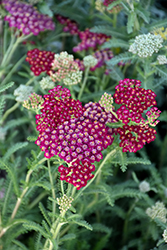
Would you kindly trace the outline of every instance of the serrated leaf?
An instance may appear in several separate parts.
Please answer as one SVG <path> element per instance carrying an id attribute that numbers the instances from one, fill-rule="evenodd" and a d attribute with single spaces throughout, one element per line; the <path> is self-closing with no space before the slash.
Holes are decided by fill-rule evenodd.
<path id="1" fill-rule="evenodd" d="M 5 126 L 6 129 L 10 129 L 21 125 L 27 123 L 29 123 L 30 122 L 28 118 L 24 117 L 23 118 L 15 119 L 13 119 L 7 122 Z"/>
<path id="2" fill-rule="evenodd" d="M 94 229 L 92 227 L 87 221 L 83 220 L 74 220 L 76 221 L 73 220 L 72 222 L 79 225 L 80 226 L 85 227 L 87 229 L 92 231 Z"/>
<path id="3" fill-rule="evenodd" d="M 14 85 L 14 82 L 11 82 L 5 85 L 0 87 L 0 93 L 6 90 Z"/>
<path id="4" fill-rule="evenodd" d="M 76 238 L 76 234 L 72 233 L 68 233 L 70 234 L 66 234 L 65 236 L 61 237 L 60 241 L 59 239 L 60 242 L 67 241 L 71 240 Z"/>
<path id="5" fill-rule="evenodd" d="M 117 56 L 115 56 L 111 59 L 107 61 L 107 64 L 110 65 L 115 65 L 119 63 L 120 62 L 128 62 L 137 58 L 138 57 L 135 57 L 132 53 L 126 52 L 121 54 L 120 54 Z"/>
<path id="6" fill-rule="evenodd" d="M 119 81 L 124 78 L 123 74 L 119 67 L 113 66 L 108 67 L 106 68 L 109 69 L 109 74 L 111 78 L 117 81 Z"/>
<path id="7" fill-rule="evenodd" d="M 141 158 L 139 157 L 131 157 L 127 158 L 127 163 L 130 164 L 143 164 L 147 165 L 151 164 L 150 160 Z"/>
<path id="8" fill-rule="evenodd" d="M 125 48 L 128 49 L 129 47 L 129 46 L 128 42 L 121 39 L 117 39 L 113 38 L 114 39 L 111 39 L 103 44 L 102 47 L 103 49 L 108 48 L 119 48 L 117 47 L 121 48 Z"/>
<path id="9" fill-rule="evenodd" d="M 156 72 L 159 76 L 166 77 L 167 79 L 167 72 L 166 67 L 162 66 L 155 66 Z"/>
<path id="10" fill-rule="evenodd" d="M 32 221 L 28 223 L 24 223 L 23 226 L 25 228 L 30 231 L 33 230 L 37 232 L 40 232 L 46 239 L 49 238 L 50 240 L 51 235 L 50 235 L 46 232 L 44 230 L 40 225 Z"/>

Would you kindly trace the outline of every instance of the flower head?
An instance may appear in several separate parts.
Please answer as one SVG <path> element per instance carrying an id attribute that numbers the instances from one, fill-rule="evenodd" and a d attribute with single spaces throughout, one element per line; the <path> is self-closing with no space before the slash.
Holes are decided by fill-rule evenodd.
<path id="1" fill-rule="evenodd" d="M 143 147 L 146 142 L 149 143 L 155 139 L 156 131 L 148 125 L 154 126 L 159 122 L 154 120 L 157 119 L 160 113 L 160 112 L 156 107 L 152 107 L 156 105 L 156 99 L 155 101 L 156 94 L 150 89 L 146 90 L 143 88 L 141 88 L 141 83 L 139 80 L 129 79 L 124 79 L 119 82 L 119 85 L 116 86 L 116 90 L 114 95 L 115 103 L 122 105 L 117 109 L 116 113 L 117 117 L 124 125 L 116 130 L 120 135 L 121 142 L 120 143 L 120 147 L 123 147 L 123 152 L 135 152 Z M 146 121 L 143 117 L 144 111 L 149 110 L 147 109 L 151 107 L 150 111 L 147 111 L 146 116 L 149 118 Z"/>
<path id="2" fill-rule="evenodd" d="M 80 82 L 82 78 L 82 71 L 79 70 L 79 68 L 78 64 L 74 61 L 74 57 L 66 52 L 62 52 L 59 54 L 55 54 L 54 59 L 52 63 L 52 71 L 50 71 L 50 76 L 54 82 L 63 80 L 64 84 L 67 85 L 71 85 L 76 84 Z"/>
<path id="3" fill-rule="evenodd" d="M 15 88 L 14 95 L 15 97 L 16 95 L 16 100 L 17 102 L 21 102 L 21 103 L 28 99 L 31 94 L 33 91 L 33 87 L 30 86 L 26 86 L 21 84 L 16 90 Z"/>
<path id="4" fill-rule="evenodd" d="M 143 58 L 151 56 L 156 52 L 156 54 L 159 50 L 159 49 L 163 47 L 162 42 L 163 44 L 163 40 L 161 36 L 160 35 L 156 35 L 149 33 L 148 34 L 144 34 L 142 35 L 136 36 L 134 43 L 129 47 L 129 51 L 133 53 L 133 54 L 137 54 L 138 56 Z"/>
<path id="5" fill-rule="evenodd" d="M 159 64 L 161 65 L 166 64 L 167 64 L 167 57 L 164 55 L 158 55 L 157 59 Z"/>
<path id="6" fill-rule="evenodd" d="M 31 68 L 30 68 L 36 76 L 40 75 L 43 72 L 47 72 L 45 73 L 49 74 L 52 65 L 51 65 L 54 58 L 54 52 L 48 51 L 40 51 L 39 49 L 35 48 L 35 49 L 28 51 L 27 54 L 26 60 L 31 66 Z"/>
<path id="7" fill-rule="evenodd" d="M 73 200 L 73 198 L 71 197 L 67 197 L 67 196 L 65 193 L 62 197 L 58 198 L 57 197 L 57 202 L 59 206 L 60 212 L 61 213 L 66 212 L 70 207 Z"/>
<path id="8" fill-rule="evenodd" d="M 7 11 L 9 12 L 9 15 L 5 16 L 5 21 L 8 21 L 10 27 L 15 27 L 20 30 L 25 35 L 32 33 L 37 36 L 41 31 L 48 30 L 54 30 L 55 26 L 51 18 L 45 15 L 40 13 L 30 4 L 24 3 L 20 1 L 10 0 L 2 0 L 2 3 Z"/>
<path id="9" fill-rule="evenodd" d="M 150 191 L 150 185 L 147 181 L 143 181 L 139 184 L 139 188 L 141 192 L 145 193 Z"/>
<path id="10" fill-rule="evenodd" d="M 28 109 L 35 110 L 33 111 L 38 112 L 41 108 L 43 106 L 41 106 L 44 101 L 44 99 L 42 98 L 43 97 L 35 93 L 32 93 L 29 97 L 28 99 L 23 102 L 23 107 L 27 108 Z"/>
<path id="11" fill-rule="evenodd" d="M 103 108 L 104 106 L 105 111 L 107 112 L 111 112 L 114 108 L 113 103 L 113 99 L 112 95 L 105 92 L 104 95 L 103 94 L 99 102 L 99 103 Z"/>
<path id="12" fill-rule="evenodd" d="M 147 208 L 146 213 L 152 220 L 156 218 L 157 218 L 163 222 L 164 223 L 166 223 L 167 219 L 166 217 L 167 213 L 167 209 L 165 207 L 164 203 L 159 201 L 155 203 L 156 204 L 151 207 L 152 208 Z"/>
<path id="13" fill-rule="evenodd" d="M 56 15 L 57 20 L 63 25 L 64 25 L 63 31 L 66 32 L 70 32 L 70 34 L 74 35 L 79 33 L 78 25 L 75 21 L 71 20 L 68 18 L 64 17 L 60 15 Z"/>
<path id="14" fill-rule="evenodd" d="M 98 63 L 96 62 L 98 62 L 96 58 L 91 55 L 87 55 L 89 56 L 85 56 L 83 59 L 83 63 L 85 67 L 90 67 L 88 68 L 93 67 Z"/>
<path id="15" fill-rule="evenodd" d="M 55 85 L 51 78 L 48 76 L 47 77 L 43 77 L 41 81 L 39 83 L 41 87 L 43 90 L 46 89 L 50 89 L 54 88 Z"/>

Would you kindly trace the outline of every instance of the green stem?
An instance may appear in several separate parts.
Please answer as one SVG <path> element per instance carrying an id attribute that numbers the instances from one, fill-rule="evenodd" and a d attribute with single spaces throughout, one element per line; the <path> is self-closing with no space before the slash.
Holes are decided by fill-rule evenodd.
<path id="1" fill-rule="evenodd" d="M 0 124 L 4 124 L 3 123 L 10 113 L 14 112 L 13 111 L 17 109 L 20 103 L 16 102 L 18 103 L 16 103 L 9 109 L 5 112 L 0 122 Z"/>
<path id="2" fill-rule="evenodd" d="M 86 69 L 84 78 L 83 83 L 80 90 L 78 97 L 79 101 L 83 93 L 83 91 L 85 87 L 88 76 L 89 71 L 89 67 L 86 68 Z"/>
<path id="3" fill-rule="evenodd" d="M 52 197 L 55 201 L 56 197 L 54 188 L 54 184 L 52 176 L 50 164 L 50 160 L 47 160 L 48 167 L 49 177 L 51 185 L 52 195 Z M 56 204 L 53 200 L 52 205 L 52 210 L 54 211 L 52 211 L 54 215 L 56 212 Z M 52 220 L 54 220 L 54 217 L 52 217 Z"/>
<path id="4" fill-rule="evenodd" d="M 30 210 L 38 204 L 48 193 L 49 192 L 43 192 L 41 193 L 40 193 L 38 197 L 28 206 L 29 211 Z"/>
<path id="5" fill-rule="evenodd" d="M 96 177 L 100 172 L 106 161 L 118 151 L 116 150 L 120 147 L 118 147 L 116 148 L 106 155 L 106 156 L 98 168 L 98 169 L 95 174 L 93 178 L 89 181 L 87 185 L 80 190 L 75 198 L 76 201 L 82 193 L 86 188 L 88 188 L 89 185 L 93 182 Z"/>

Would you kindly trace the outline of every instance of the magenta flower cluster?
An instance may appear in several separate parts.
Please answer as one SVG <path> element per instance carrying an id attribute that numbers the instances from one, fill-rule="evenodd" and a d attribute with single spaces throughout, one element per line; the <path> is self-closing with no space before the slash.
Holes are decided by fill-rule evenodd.
<path id="1" fill-rule="evenodd" d="M 109 112 L 107 112 L 98 104 L 90 102 L 83 107 L 80 101 L 78 100 L 71 99 L 69 90 L 58 85 L 54 89 L 50 90 L 48 95 L 44 95 L 44 102 L 42 105 L 41 114 L 36 115 L 37 130 L 39 131 L 39 136 L 35 143 L 45 152 L 44 155 L 47 159 L 57 155 L 67 163 L 70 164 L 74 162 L 78 162 L 76 166 L 83 165 L 88 175 L 80 179 L 76 174 L 76 169 L 71 174 L 71 168 L 67 174 L 66 168 L 61 168 L 61 178 L 74 185 L 77 176 L 78 180 L 75 187 L 80 188 L 88 182 L 86 181 L 92 178 L 91 170 L 93 169 L 91 164 L 96 161 L 98 162 L 103 158 L 102 151 L 112 144 L 113 140 L 113 130 L 104 125 L 108 122 L 113 122 L 116 118 Z M 84 172 L 82 167 L 82 171 L 80 170 L 81 177 Z"/>
<path id="2" fill-rule="evenodd" d="M 155 99 L 156 95 L 152 90 L 148 89 L 141 88 L 141 83 L 139 80 L 129 79 L 124 79 L 119 82 L 115 89 L 116 89 L 115 93 L 113 97 L 115 98 L 115 103 L 121 104 L 121 107 L 117 109 L 116 113 L 118 119 L 122 121 L 123 127 L 118 128 L 117 131 L 120 135 L 120 139 L 121 141 L 119 146 L 123 148 L 123 152 L 136 152 L 144 146 L 146 142 L 148 143 L 154 140 L 156 134 L 156 130 L 148 126 L 147 122 L 144 122 L 143 113 L 149 108 L 157 104 Z M 158 115 L 160 111 L 157 112 L 157 108 L 153 108 L 152 111 L 156 111 Z M 146 113 L 149 114 L 151 113 Z"/>
<path id="3" fill-rule="evenodd" d="M 53 30 L 55 29 L 55 25 L 51 18 L 45 15 L 40 13 L 31 5 L 20 1 L 12 0 L 2 0 L 2 4 L 3 4 L 5 9 L 10 13 L 10 15 L 5 16 L 5 21 L 8 21 L 10 27 L 14 27 L 22 31 L 23 34 L 26 35 L 33 33 L 34 35 L 38 35 L 41 31 L 48 30 Z"/>
<path id="4" fill-rule="evenodd" d="M 60 24 L 61 23 L 63 26 L 64 24 L 63 30 L 64 32 L 68 32 L 73 35 L 78 34 L 79 34 L 78 24 L 74 21 L 69 19 L 69 18 L 64 17 L 60 15 L 56 15 L 56 17 Z"/>

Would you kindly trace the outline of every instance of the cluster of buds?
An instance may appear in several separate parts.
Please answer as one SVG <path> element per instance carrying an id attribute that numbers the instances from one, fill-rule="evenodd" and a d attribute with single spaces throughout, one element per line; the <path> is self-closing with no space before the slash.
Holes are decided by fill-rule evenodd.
<path id="1" fill-rule="evenodd" d="M 166 217 L 167 213 L 167 209 L 165 207 L 164 203 L 159 201 L 155 203 L 156 204 L 151 207 L 152 208 L 147 208 L 146 213 L 152 220 L 156 218 L 163 222 L 164 223 L 166 223 L 167 219 Z"/>
<path id="2" fill-rule="evenodd" d="M 67 197 L 67 196 L 65 193 L 62 197 L 58 198 L 57 197 L 57 202 L 59 206 L 60 212 L 61 213 L 66 212 L 71 206 L 71 202 L 72 204 L 73 198 L 71 197 Z"/>
<path id="3" fill-rule="evenodd" d="M 5 17 L 5 21 L 8 21 L 10 27 L 14 27 L 20 30 L 25 35 L 32 33 L 37 36 L 41 31 L 49 30 L 53 30 L 55 29 L 55 25 L 50 17 L 47 16 L 38 12 L 32 5 L 19 1 L 11 0 L 2 0 L 2 4 L 3 4 L 5 9 L 11 14 L 6 16 Z"/>
<path id="4" fill-rule="evenodd" d="M 148 34 L 144 34 L 142 35 L 136 36 L 134 41 L 133 44 L 130 45 L 129 50 L 131 52 L 134 54 L 136 54 L 140 57 L 144 58 L 152 56 L 155 51 L 156 53 L 160 50 L 159 49 L 163 47 L 162 42 L 163 44 L 163 39 L 160 35 L 156 35 L 149 33 Z"/>
<path id="5" fill-rule="evenodd" d="M 103 4 L 103 0 L 96 0 L 95 2 L 95 6 L 96 10 L 97 10 L 103 13 L 105 10 L 105 8 Z"/>
<path id="6" fill-rule="evenodd" d="M 112 95 L 105 92 L 104 95 L 103 94 L 99 102 L 99 103 L 103 108 L 104 106 L 104 108 L 106 112 L 112 112 L 114 109 L 113 103 L 113 99 Z"/>
<path id="7" fill-rule="evenodd" d="M 76 187 L 77 189 L 78 190 L 83 187 L 87 185 L 87 181 L 93 178 L 95 176 L 91 173 L 94 171 L 95 171 L 95 166 L 91 164 L 91 162 L 86 159 L 80 162 L 77 160 L 72 162 L 71 166 L 70 167 L 66 167 L 62 165 L 59 166 L 58 171 L 60 172 L 61 176 L 60 175 L 60 180 L 64 180 L 69 183 Z"/>
<path id="8" fill-rule="evenodd" d="M 152 126 L 156 126 L 159 122 L 160 121 L 156 119 L 160 116 L 161 111 L 157 109 L 159 108 L 155 107 L 152 107 L 149 111 L 146 112 L 147 120 L 143 119 L 141 119 L 141 125 L 147 126 L 146 125 L 148 124 Z"/>
<path id="9" fill-rule="evenodd" d="M 33 71 L 34 75 L 38 76 L 39 75 L 43 72 L 46 72 L 48 75 L 51 69 L 52 65 L 51 66 L 53 59 L 54 61 L 54 52 L 48 51 L 42 51 L 36 48 L 35 49 L 28 51 L 27 54 L 26 60 L 31 66 L 31 71 Z"/>
<path id="10" fill-rule="evenodd" d="M 85 56 L 83 59 L 83 63 L 86 68 L 90 68 L 95 66 L 97 63 L 98 62 L 96 58 L 91 55 L 87 55 L 89 56 Z"/>
<path id="11" fill-rule="evenodd" d="M 148 124 L 154 126 L 159 122 L 154 120 L 159 117 L 160 111 L 156 107 L 152 107 L 157 104 L 155 99 L 156 95 L 151 89 L 146 90 L 141 87 L 141 83 L 139 80 L 129 79 L 124 79 L 119 82 L 119 85 L 116 86 L 116 90 L 114 96 L 116 105 L 120 103 L 121 107 L 117 109 L 116 113 L 117 117 L 123 124 L 123 126 L 118 128 L 117 131 L 120 135 L 120 139 L 121 141 L 119 145 L 123 148 L 123 152 L 136 152 L 144 146 L 146 142 L 149 143 L 155 139 L 156 130 L 148 126 Z M 144 111 L 151 107 L 153 108 L 145 114 L 148 116 L 148 121 L 145 121 L 143 117 Z"/>
<path id="12" fill-rule="evenodd" d="M 55 54 L 54 59 L 52 63 L 52 71 L 50 71 L 50 75 L 51 79 L 55 82 L 56 81 L 60 82 L 62 79 L 64 83 L 66 85 L 72 85 L 76 84 L 80 82 L 82 78 L 82 71 L 79 70 L 79 66 L 78 65 L 74 60 L 74 59 L 73 55 L 70 55 L 66 52 L 62 52 L 59 54 Z"/>
<path id="13" fill-rule="evenodd" d="M 43 90 L 46 89 L 50 89 L 54 88 L 55 85 L 51 78 L 48 76 L 47 77 L 43 77 L 41 81 L 39 83 L 41 87 Z"/>
<path id="14" fill-rule="evenodd" d="M 145 193 L 150 191 L 150 184 L 146 181 L 145 180 L 143 181 L 139 184 L 139 188 L 141 192 Z"/>
<path id="15" fill-rule="evenodd" d="M 41 106 L 44 101 L 44 100 L 41 95 L 35 94 L 37 93 L 32 93 L 27 100 L 24 101 L 22 105 L 24 106 L 22 107 L 26 107 L 24 108 L 30 109 L 36 112 L 37 113 L 38 113 L 42 106 Z"/>
<path id="16" fill-rule="evenodd" d="M 64 17 L 60 15 L 56 15 L 56 17 L 60 24 L 61 23 L 63 25 L 64 25 L 63 31 L 66 32 L 70 32 L 70 34 L 74 35 L 79 33 L 78 25 L 75 21 L 71 20 L 68 18 Z"/>
<path id="17" fill-rule="evenodd" d="M 157 59 L 159 64 L 161 65 L 166 64 L 167 64 L 167 57 L 164 55 L 158 55 Z"/>
<path id="18" fill-rule="evenodd" d="M 15 88 L 14 95 L 15 97 L 16 95 L 16 101 L 21 103 L 28 99 L 31 94 L 33 91 L 33 87 L 29 86 L 26 86 L 21 84 L 16 90 Z"/>

